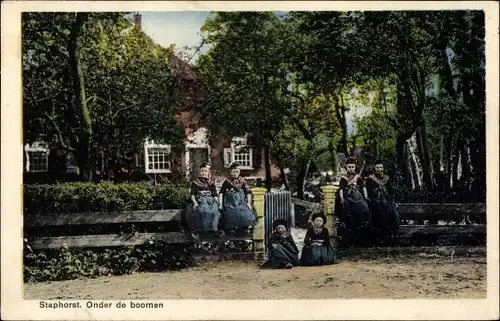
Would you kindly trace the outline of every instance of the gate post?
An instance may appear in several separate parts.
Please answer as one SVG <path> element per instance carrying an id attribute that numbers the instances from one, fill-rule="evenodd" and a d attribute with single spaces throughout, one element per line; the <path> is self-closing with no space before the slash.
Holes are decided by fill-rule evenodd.
<path id="1" fill-rule="evenodd" d="M 257 225 L 254 226 L 253 233 L 253 252 L 264 252 L 264 195 L 267 189 L 259 187 L 249 189 L 251 190 L 253 203 L 257 219 Z"/>
<path id="2" fill-rule="evenodd" d="M 335 195 L 338 188 L 337 186 L 327 185 L 321 187 L 324 194 L 323 205 L 323 212 L 327 219 L 327 228 L 331 237 L 334 238 L 337 236 L 337 231 L 335 227 L 335 217 L 334 213 L 335 209 Z"/>

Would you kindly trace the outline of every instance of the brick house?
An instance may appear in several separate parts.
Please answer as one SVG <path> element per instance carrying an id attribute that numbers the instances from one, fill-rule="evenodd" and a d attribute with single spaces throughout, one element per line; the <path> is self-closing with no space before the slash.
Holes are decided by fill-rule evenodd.
<path id="1" fill-rule="evenodd" d="M 186 138 L 184 142 L 184 151 L 174 152 L 171 146 L 166 144 L 158 144 L 153 141 L 145 141 L 142 149 L 136 153 L 132 164 L 124 164 L 118 172 L 110 170 L 105 154 L 97 154 L 96 167 L 96 174 L 107 179 L 140 181 L 175 182 L 184 181 L 197 173 L 198 168 L 201 162 L 208 161 L 212 166 L 212 173 L 217 176 L 227 176 L 229 172 L 228 167 L 235 160 L 242 165 L 242 175 L 250 179 L 265 178 L 264 150 L 262 146 L 248 146 L 245 137 L 217 137 L 210 140 L 207 129 L 203 127 L 201 116 L 196 107 L 202 103 L 203 93 L 196 81 L 197 77 L 195 68 L 172 54 L 167 62 L 173 73 L 182 86 L 183 90 L 182 100 L 175 116 L 176 121 L 184 127 Z M 55 175 L 61 181 L 76 179 L 78 171 L 75 160 L 72 154 L 47 145 L 40 141 L 24 147 L 24 173 L 25 182 L 45 182 Z M 134 14 L 135 27 L 141 29 L 141 18 L 140 14 Z M 271 175 L 275 180 L 279 175 L 279 169 L 271 164 Z"/>

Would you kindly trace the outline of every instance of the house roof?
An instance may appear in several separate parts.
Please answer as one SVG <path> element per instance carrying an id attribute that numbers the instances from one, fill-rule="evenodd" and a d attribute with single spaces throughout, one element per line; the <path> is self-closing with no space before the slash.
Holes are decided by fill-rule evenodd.
<path id="1" fill-rule="evenodd" d="M 167 63 L 170 68 L 171 68 L 175 75 L 186 81 L 194 81 L 197 79 L 197 75 L 194 67 L 187 62 L 183 60 L 176 55 L 172 53 L 168 59 Z"/>
<path id="2" fill-rule="evenodd" d="M 202 103 L 204 95 L 203 87 L 195 81 L 198 79 L 195 67 L 182 59 L 172 52 L 167 59 L 167 64 L 172 71 L 174 76 L 178 80 L 181 87 L 180 94 L 180 102 L 178 108 L 177 107 L 178 112 L 174 117 L 178 123 L 184 126 L 186 135 L 200 127 L 201 116 L 197 109 Z M 149 38 L 154 43 L 156 43 L 151 37 L 142 31 L 141 26 L 141 17 L 139 13 L 134 14 L 132 23 L 144 36 Z"/>

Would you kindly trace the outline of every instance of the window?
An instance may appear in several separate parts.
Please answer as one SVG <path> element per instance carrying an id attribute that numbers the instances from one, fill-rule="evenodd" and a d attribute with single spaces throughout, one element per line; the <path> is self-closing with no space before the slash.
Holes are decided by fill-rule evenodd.
<path id="1" fill-rule="evenodd" d="M 25 145 L 26 163 L 26 172 L 48 172 L 48 160 L 49 150 L 46 145 L 40 142 L 36 142 L 31 145 L 27 144 Z"/>
<path id="2" fill-rule="evenodd" d="M 171 150 L 171 146 L 166 144 L 157 144 L 151 141 L 147 141 L 144 146 L 145 150 L 145 173 L 171 173 L 171 163 L 169 159 L 170 154 Z"/>
<path id="3" fill-rule="evenodd" d="M 233 138 L 231 146 L 231 155 L 229 163 L 236 162 L 240 164 L 242 169 L 253 169 L 253 149 L 248 147 L 246 138 L 236 137 L 238 138 Z"/>
<path id="4" fill-rule="evenodd" d="M 77 174 L 79 173 L 77 161 L 73 153 L 70 152 L 66 154 L 66 173 L 70 173 Z"/>

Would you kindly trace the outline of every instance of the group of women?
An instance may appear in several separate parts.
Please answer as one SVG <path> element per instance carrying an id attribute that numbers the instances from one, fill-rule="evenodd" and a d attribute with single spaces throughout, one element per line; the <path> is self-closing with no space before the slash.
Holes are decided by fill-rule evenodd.
<path id="1" fill-rule="evenodd" d="M 363 179 L 356 171 L 356 159 L 349 157 L 346 161 L 346 166 L 347 174 L 340 179 L 340 186 L 337 196 L 335 213 L 341 223 L 347 227 L 349 237 L 352 237 L 349 244 L 358 244 L 366 242 L 372 243 L 377 239 L 381 241 L 391 240 L 394 236 L 399 226 L 399 217 L 395 201 L 391 182 L 388 176 L 384 172 L 384 163 L 380 160 L 375 160 L 373 168 L 373 174 Z"/>
<path id="2" fill-rule="evenodd" d="M 392 186 L 388 176 L 384 172 L 384 167 L 382 161 L 378 160 L 374 163 L 374 173 L 365 179 L 356 173 L 356 159 L 348 158 L 346 162 L 346 175 L 341 177 L 337 197 L 335 213 L 338 218 L 348 229 L 355 241 L 364 238 L 375 230 L 382 236 L 392 235 L 399 226 L 399 218 L 393 197 Z M 208 163 L 203 163 L 200 168 L 198 177 L 192 181 L 190 188 L 190 200 L 186 212 L 186 223 L 191 230 L 196 233 L 208 231 L 216 231 L 222 234 L 226 231 L 234 232 L 243 229 L 251 229 L 256 223 L 256 215 L 252 209 L 248 186 L 245 180 L 240 174 L 239 164 L 233 163 L 230 167 L 230 177 L 223 182 L 219 194 L 210 178 L 210 169 Z M 297 265 L 307 266 L 335 264 L 337 259 L 328 230 L 325 226 L 327 222 L 324 214 L 318 213 L 311 218 L 311 225 L 306 232 L 302 253 L 299 260 L 299 250 L 293 238 L 286 227 L 286 220 L 276 220 L 273 224 L 274 231 L 268 240 L 269 258 L 263 267 L 282 268 L 290 268 Z"/>
<path id="3" fill-rule="evenodd" d="M 230 178 L 225 179 L 218 194 L 215 184 L 210 177 L 210 168 L 208 163 L 202 163 L 199 169 L 198 177 L 191 182 L 190 189 L 190 201 L 187 206 L 185 218 L 188 228 L 195 233 L 212 232 L 219 232 L 224 235 L 224 230 L 234 232 L 244 229 L 251 229 L 256 223 L 256 217 L 255 213 L 252 209 L 248 186 L 245 180 L 240 174 L 239 163 L 234 163 L 230 165 Z"/>

